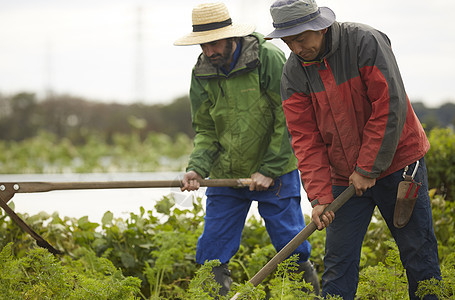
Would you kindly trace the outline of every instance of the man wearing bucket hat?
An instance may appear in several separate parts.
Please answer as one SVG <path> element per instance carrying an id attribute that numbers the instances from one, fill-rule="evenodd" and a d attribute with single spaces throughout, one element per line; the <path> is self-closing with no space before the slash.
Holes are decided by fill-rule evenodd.
<path id="1" fill-rule="evenodd" d="M 239 248 L 242 232 L 249 209 L 253 200 L 258 201 L 258 208 L 274 247 L 278 251 L 305 227 L 300 201 L 300 181 L 297 169 L 297 161 L 291 147 L 281 104 L 280 89 L 280 80 L 285 58 L 283 52 L 271 43 L 266 42 L 261 34 L 254 32 L 255 26 L 233 23 L 224 3 L 209 3 L 196 6 L 192 12 L 193 32 L 175 41 L 174 45 L 201 45 L 202 52 L 193 68 L 190 95 L 193 126 L 196 132 L 193 149 L 183 181 L 182 190 L 195 190 L 199 188 L 198 178 L 252 178 L 252 184 L 247 188 L 209 187 L 206 191 L 207 199 L 204 231 L 198 240 L 196 258 L 197 263 L 202 264 L 209 260 L 219 259 L 221 266 L 213 269 L 216 281 L 221 285 L 220 294 L 224 295 L 229 291 L 232 280 L 229 275 L 228 264 Z M 295 250 L 299 257 L 299 272 L 304 271 L 303 279 L 312 284 L 315 292 L 319 294 L 319 281 L 312 265 L 309 260 L 311 248 L 307 241 Z"/>
<path id="2" fill-rule="evenodd" d="M 318 7 L 314 0 L 280 0 L 273 3 L 270 9 L 275 29 L 266 39 L 281 38 L 292 52 L 284 67 L 281 85 L 283 107 L 305 189 L 313 207 L 312 218 L 320 230 L 326 226 L 326 249 L 322 279 L 322 295 L 339 295 L 346 299 L 354 299 L 359 279 L 359 264 L 362 241 L 377 205 L 398 246 L 402 263 L 406 270 L 409 286 L 409 297 L 414 300 L 418 282 L 425 279 L 436 278 L 441 279 L 436 238 L 434 233 L 424 157 L 429 147 L 429 143 L 408 99 L 388 37 L 382 32 L 363 24 L 336 22 L 334 12 L 326 7 Z M 412 184 L 421 184 L 414 209 L 405 205 L 404 210 L 410 215 L 408 220 L 394 220 L 398 186 L 408 168 L 415 173 Z M 349 184 L 353 184 L 357 194 L 333 215 L 326 215 L 319 219 L 323 211 Z"/>

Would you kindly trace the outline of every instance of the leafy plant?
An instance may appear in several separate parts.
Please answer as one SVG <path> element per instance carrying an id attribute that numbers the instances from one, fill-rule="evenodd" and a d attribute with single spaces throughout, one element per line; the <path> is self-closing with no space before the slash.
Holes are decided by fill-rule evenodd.
<path id="1" fill-rule="evenodd" d="M 436 189 L 431 189 L 430 194 L 432 208 L 434 228 L 435 234 L 438 241 L 438 251 L 440 259 L 440 262 L 442 262 L 444 258 L 449 256 L 455 248 L 455 225 L 454 227 L 455 219 L 455 201 L 446 201 L 442 195 L 436 193 Z"/>
<path id="2" fill-rule="evenodd" d="M 441 266 L 441 270 L 443 281 L 436 280 L 434 278 L 420 282 L 416 294 L 417 296 L 422 298 L 428 295 L 436 295 L 438 299 L 455 299 L 455 253 L 451 252 L 446 258 Z"/>
<path id="3" fill-rule="evenodd" d="M 402 299 L 406 298 L 408 293 L 407 288 L 407 281 L 405 272 L 400 261 L 398 249 L 395 243 L 388 241 L 384 242 L 389 248 L 385 261 L 385 264 L 380 262 L 375 266 L 369 266 L 363 269 L 360 273 L 359 285 L 356 296 L 362 299 Z"/>
<path id="4" fill-rule="evenodd" d="M 429 133 L 428 139 L 429 139 L 431 147 L 426 156 L 426 162 L 428 173 L 429 186 L 436 188 L 438 193 L 442 194 L 447 201 L 455 201 L 455 134 L 452 128 L 434 128 Z"/>
<path id="5" fill-rule="evenodd" d="M 290 299 L 313 299 L 314 295 L 309 294 L 313 289 L 310 283 L 307 283 L 302 280 L 302 273 L 296 273 L 298 266 L 297 262 L 298 260 L 298 255 L 294 255 L 280 264 L 279 264 L 275 273 L 275 277 L 270 281 L 270 294 L 272 299 L 284 299 L 282 300 Z"/>
<path id="6" fill-rule="evenodd" d="M 208 299 L 212 299 L 217 296 L 220 288 L 220 285 L 215 282 L 214 276 L 212 272 L 211 273 L 212 268 L 220 265 L 220 260 L 213 260 L 207 262 L 198 269 L 195 273 L 195 277 L 190 282 L 188 291 L 184 299 L 198 299 L 203 300 Z"/>
<path id="7" fill-rule="evenodd" d="M 32 228 L 65 254 L 57 257 L 48 256 L 47 261 L 41 260 L 53 274 L 52 278 L 43 276 L 33 283 L 27 281 L 28 290 L 40 293 L 58 293 L 52 289 L 58 287 L 64 289 L 69 286 L 74 289 L 80 286 L 101 295 L 99 299 L 113 299 L 104 291 L 97 291 L 98 287 L 122 294 L 116 289 L 123 283 L 127 287 L 136 286 L 130 294 L 143 299 L 209 299 L 200 284 L 209 280 L 208 265 L 198 266 L 194 260 L 198 235 L 202 233 L 204 211 L 201 198 L 193 199 L 193 206 L 185 209 L 177 206 L 172 198 L 166 197 L 157 202 L 154 210 L 146 211 L 141 207 L 139 215 L 131 213 L 127 219 L 115 218 L 111 212 L 106 212 L 100 223 L 92 222 L 86 217 L 77 219 L 42 213 L 32 216 L 20 215 Z M 265 230 L 262 219 L 250 218 L 245 226 L 239 251 L 231 260 L 230 265 L 234 282 L 229 297 L 238 292 L 243 295 L 241 299 L 281 299 L 291 295 L 298 297 L 309 296 L 300 294 L 297 277 L 291 277 L 292 262 L 287 262 L 269 276 L 255 288 L 248 282 L 276 253 Z M 369 228 L 363 244 L 360 270 L 359 297 L 378 299 L 407 294 L 406 281 L 393 240 L 379 212 L 375 210 L 374 219 Z M 0 247 L 6 249 L 1 256 L 0 269 L 1 287 L 13 300 L 26 294 L 15 297 L 14 290 L 22 288 L 11 285 L 15 277 L 26 278 L 30 271 L 24 274 L 18 266 L 31 263 L 32 252 L 40 249 L 30 250 L 36 247 L 35 241 L 26 234 L 2 212 L 0 212 Z M 453 293 L 453 260 L 445 263 L 455 247 L 454 230 L 454 202 L 445 201 L 444 197 L 432 190 L 430 196 L 432 201 L 435 229 L 443 271 L 443 287 L 450 288 L 440 292 L 450 297 Z M 316 231 L 309 238 L 313 250 L 311 260 L 319 265 L 318 274 L 323 273 L 323 263 L 325 231 Z M 421 288 L 422 293 L 440 288 L 431 281 Z M 131 278 L 135 279 L 134 284 L 128 282 Z M 88 294 L 79 293 L 88 299 Z M 46 284 L 47 280 L 55 281 Z"/>
<path id="8" fill-rule="evenodd" d="M 0 254 L 0 298 L 5 299 L 120 299 L 139 299 L 135 295 L 139 292 L 140 280 L 133 277 L 124 277 L 120 270 L 116 269 L 108 259 L 96 257 L 93 252 L 82 248 L 79 260 L 67 260 L 66 264 L 60 261 L 46 250 L 39 248 L 31 250 L 24 257 L 15 258 L 12 253 L 12 243 L 4 247 Z"/>
<path id="9" fill-rule="evenodd" d="M 136 134 L 127 135 L 118 133 L 112 135 L 111 144 L 105 142 L 104 137 L 94 132 L 84 134 L 85 143 L 81 145 L 75 145 L 68 138 L 58 139 L 54 134 L 44 131 L 40 131 L 34 136 L 19 142 L 0 140 L 0 172 L 5 174 L 28 173 L 62 173 L 66 172 L 81 173 L 106 172 L 124 172 L 179 171 L 183 169 L 193 146 L 189 137 L 183 134 L 177 134 L 174 138 L 158 133 L 149 133 L 143 140 Z"/>

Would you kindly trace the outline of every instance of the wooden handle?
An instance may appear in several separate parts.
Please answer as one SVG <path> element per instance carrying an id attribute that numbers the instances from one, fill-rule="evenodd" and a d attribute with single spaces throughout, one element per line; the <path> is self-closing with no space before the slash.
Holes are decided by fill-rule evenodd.
<path id="1" fill-rule="evenodd" d="M 259 271 L 249 280 L 255 287 L 261 283 L 264 279 L 276 269 L 278 265 L 290 256 L 294 250 L 306 240 L 317 228 L 314 222 L 312 221 L 300 232 L 285 246 L 281 250 Z M 329 211 L 333 211 L 334 213 L 350 199 L 355 193 L 355 189 L 353 185 L 351 185 L 342 193 L 325 209 L 323 213 Z M 233 300 L 237 299 L 241 294 L 237 293 L 230 299 Z"/>
<path id="2" fill-rule="evenodd" d="M 182 180 L 156 180 L 154 181 L 117 181 L 95 182 L 10 182 L 0 183 L 0 193 L 10 194 L 19 193 L 25 193 L 46 192 L 56 190 L 66 190 L 89 189 L 108 189 L 131 188 L 157 188 L 182 187 Z M 205 179 L 200 181 L 201 186 L 208 187 L 244 187 L 249 186 L 251 182 L 250 178 L 239 179 Z"/>
<path id="3" fill-rule="evenodd" d="M 19 226 L 36 240 L 38 245 L 49 250 L 51 253 L 60 254 L 61 252 L 53 247 L 45 240 L 28 226 L 7 204 L 9 200 L 13 197 L 15 193 L 25 193 L 46 192 L 56 190 L 96 189 L 140 188 L 147 188 L 158 187 L 162 188 L 175 187 L 182 187 L 182 180 L 163 180 L 161 181 L 121 181 L 99 182 L 10 182 L 0 183 L 0 207 L 4 209 L 8 214 Z M 200 181 L 201 186 L 212 187 L 243 187 L 247 186 L 251 183 L 251 179 L 206 179 Z"/>

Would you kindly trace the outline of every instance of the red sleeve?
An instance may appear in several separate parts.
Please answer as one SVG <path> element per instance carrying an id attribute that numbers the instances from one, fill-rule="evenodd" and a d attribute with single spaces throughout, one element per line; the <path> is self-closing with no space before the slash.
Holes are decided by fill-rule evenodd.
<path id="1" fill-rule="evenodd" d="M 315 114 L 310 97 L 300 93 L 294 93 L 291 97 L 283 101 L 283 108 L 287 122 L 288 128 L 292 137 L 292 143 L 298 162 L 298 168 L 300 171 L 305 190 L 310 201 L 317 199 L 320 204 L 327 204 L 333 202 L 333 197 L 331 187 L 331 175 L 329 162 L 326 145 L 323 143 L 321 135 L 318 129 Z"/>

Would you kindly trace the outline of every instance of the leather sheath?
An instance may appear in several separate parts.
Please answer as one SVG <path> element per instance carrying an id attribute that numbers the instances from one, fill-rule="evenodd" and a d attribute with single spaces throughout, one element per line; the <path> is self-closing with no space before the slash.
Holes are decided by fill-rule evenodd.
<path id="1" fill-rule="evenodd" d="M 400 182 L 398 187 L 397 200 L 395 206 L 393 221 L 395 228 L 402 228 L 407 225 L 411 217 L 417 198 L 417 194 L 419 187 L 420 189 L 421 184 L 416 182 L 412 180 L 407 180 Z"/>

